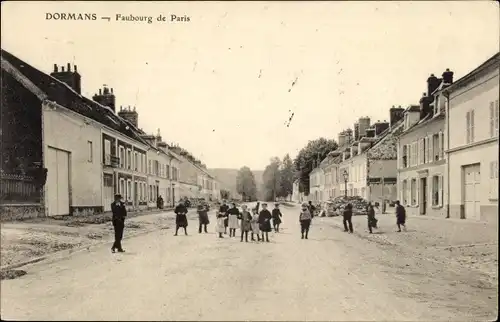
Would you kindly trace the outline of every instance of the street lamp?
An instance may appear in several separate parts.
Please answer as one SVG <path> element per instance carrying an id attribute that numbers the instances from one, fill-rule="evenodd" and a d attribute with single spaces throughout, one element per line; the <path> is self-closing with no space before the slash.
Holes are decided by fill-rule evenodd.
<path id="1" fill-rule="evenodd" d="M 347 199 L 347 187 L 348 177 L 348 173 L 345 169 L 343 172 L 343 176 L 345 185 L 345 196 Z"/>

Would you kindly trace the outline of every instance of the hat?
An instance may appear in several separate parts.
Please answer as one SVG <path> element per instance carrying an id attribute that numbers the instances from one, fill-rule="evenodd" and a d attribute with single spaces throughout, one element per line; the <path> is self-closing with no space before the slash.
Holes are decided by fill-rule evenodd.
<path id="1" fill-rule="evenodd" d="M 122 198 L 121 194 L 117 194 L 113 197 L 116 199 L 121 199 Z"/>
<path id="2" fill-rule="evenodd" d="M 308 204 L 304 202 L 303 204 L 302 202 L 302 207 L 307 207 L 308 205 Z"/>

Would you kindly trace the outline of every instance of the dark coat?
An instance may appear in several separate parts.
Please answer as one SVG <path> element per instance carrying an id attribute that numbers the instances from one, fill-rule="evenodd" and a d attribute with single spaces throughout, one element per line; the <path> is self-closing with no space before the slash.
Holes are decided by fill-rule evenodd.
<path id="1" fill-rule="evenodd" d="M 229 207 L 228 205 L 221 205 L 219 211 L 222 213 L 226 213 L 224 214 L 228 215 Z M 228 216 L 226 216 L 226 219 L 224 221 L 224 226 L 227 227 L 228 227 Z"/>
<path id="2" fill-rule="evenodd" d="M 282 215 L 280 210 L 275 208 L 272 211 L 273 224 L 279 224 L 283 221 L 281 219 Z"/>
<path id="3" fill-rule="evenodd" d="M 200 224 L 204 224 L 208 225 L 209 224 L 208 211 L 208 210 L 206 205 L 199 205 L 197 210 L 199 217 Z"/>
<path id="4" fill-rule="evenodd" d="M 182 204 L 177 206 L 176 207 L 174 211 L 176 214 L 176 225 L 180 227 L 186 227 L 188 226 L 188 222 L 186 214 L 188 213 L 188 210 L 185 205 Z"/>
<path id="5" fill-rule="evenodd" d="M 404 207 L 405 206 L 399 205 L 397 206 L 396 207 L 396 213 L 397 223 L 402 224 L 404 224 L 406 219 L 406 211 Z"/>
<path id="6" fill-rule="evenodd" d="M 125 218 L 127 215 L 127 211 L 125 205 L 121 202 L 119 202 L 118 206 L 114 201 L 111 205 L 112 215 L 112 220 L 113 222 L 118 221 L 124 222 Z"/>
<path id="7" fill-rule="evenodd" d="M 344 209 L 343 213 L 343 217 L 346 218 L 351 218 L 353 214 L 352 209 L 345 208 L 347 209 Z"/>
<path id="8" fill-rule="evenodd" d="M 261 231 L 265 232 L 269 232 L 272 230 L 270 221 L 272 218 L 272 216 L 269 210 L 265 209 L 260 211 L 258 221 L 259 221 L 260 229 Z"/>
<path id="9" fill-rule="evenodd" d="M 375 211 L 373 207 L 368 207 L 367 210 L 367 214 L 368 224 L 370 227 L 377 228 L 377 221 L 378 221 L 375 217 Z"/>

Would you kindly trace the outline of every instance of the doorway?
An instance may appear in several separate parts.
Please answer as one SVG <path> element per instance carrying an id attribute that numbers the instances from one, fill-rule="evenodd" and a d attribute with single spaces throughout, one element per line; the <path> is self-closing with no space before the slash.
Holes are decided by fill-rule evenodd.
<path id="1" fill-rule="evenodd" d="M 420 203 L 419 201 L 420 209 L 420 215 L 424 215 L 426 214 L 427 204 L 427 178 L 421 178 L 420 181 Z"/>

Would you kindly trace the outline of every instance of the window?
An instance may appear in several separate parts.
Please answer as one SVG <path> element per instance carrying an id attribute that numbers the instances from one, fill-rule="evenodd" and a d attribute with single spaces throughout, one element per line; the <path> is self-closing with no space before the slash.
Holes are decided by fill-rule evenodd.
<path id="1" fill-rule="evenodd" d="M 474 118 L 474 110 L 471 110 L 466 113 L 466 143 L 469 144 L 473 143 L 474 141 L 474 123 L 475 125 Z"/>
<path id="2" fill-rule="evenodd" d="M 87 143 L 88 149 L 88 162 L 93 162 L 93 146 L 92 141 L 88 141 Z"/>
<path id="3" fill-rule="evenodd" d="M 402 183 L 401 193 L 400 200 L 403 206 L 409 205 L 408 204 L 407 200 L 408 192 L 407 180 L 403 180 Z"/>
<path id="4" fill-rule="evenodd" d="M 494 161 L 490 162 L 490 179 L 489 188 L 490 186 L 489 193 L 489 199 L 492 200 L 498 200 L 498 161 Z"/>
<path id="5" fill-rule="evenodd" d="M 167 165 L 166 168 L 166 173 L 167 179 L 170 179 L 171 178 L 170 171 L 170 165 Z"/>
<path id="6" fill-rule="evenodd" d="M 497 137 L 499 133 L 499 100 L 496 100 L 496 102 L 490 102 L 490 135 L 493 139 L 493 137 Z"/>
<path id="7" fill-rule="evenodd" d="M 149 201 L 152 201 L 153 199 L 153 189 L 152 185 L 149 185 Z"/>
<path id="8" fill-rule="evenodd" d="M 432 137 L 432 145 L 433 149 L 432 154 L 432 161 L 438 161 L 439 159 L 439 134 L 434 134 Z"/>
<path id="9" fill-rule="evenodd" d="M 124 168 L 125 164 L 125 154 L 124 149 L 121 145 L 119 148 L 120 166 L 120 168 Z"/>
<path id="10" fill-rule="evenodd" d="M 410 194 L 412 195 L 410 196 L 411 200 L 410 201 L 412 206 L 416 206 L 417 204 L 417 180 L 415 179 L 411 179 Z"/>
<path id="11" fill-rule="evenodd" d="M 402 148 L 403 149 L 402 154 L 402 166 L 403 168 L 407 168 L 408 166 L 408 156 L 407 145 L 403 145 Z"/>
<path id="12" fill-rule="evenodd" d="M 125 183 L 123 178 L 120 178 L 119 181 L 120 182 L 119 189 L 119 194 L 122 195 L 123 198 L 125 194 Z"/>
<path id="13" fill-rule="evenodd" d="M 127 200 L 130 201 L 132 200 L 132 182 L 129 178 L 129 180 L 127 180 Z"/>
<path id="14" fill-rule="evenodd" d="M 140 163 L 139 162 L 139 154 L 136 152 L 134 152 L 134 170 L 137 171 L 139 170 Z"/>
<path id="15" fill-rule="evenodd" d="M 132 167 L 132 153 L 130 149 L 127 149 L 127 157 L 126 159 L 127 169 L 131 169 Z"/>
<path id="16" fill-rule="evenodd" d="M 144 173 L 146 173 L 146 155 L 144 154 L 142 154 L 141 172 Z"/>
<path id="17" fill-rule="evenodd" d="M 148 160 L 148 174 L 152 174 L 152 160 Z"/>
<path id="18" fill-rule="evenodd" d="M 425 163 L 425 155 L 424 150 L 425 152 L 425 143 L 424 139 L 419 139 L 419 163 L 420 165 Z"/>
<path id="19" fill-rule="evenodd" d="M 109 140 L 105 139 L 104 142 L 104 163 L 105 165 L 109 165 L 111 162 L 110 158 L 111 154 L 111 143 Z"/>
<path id="20" fill-rule="evenodd" d="M 442 206 L 443 194 L 443 177 L 440 175 L 436 175 L 432 177 L 432 206 Z"/>

